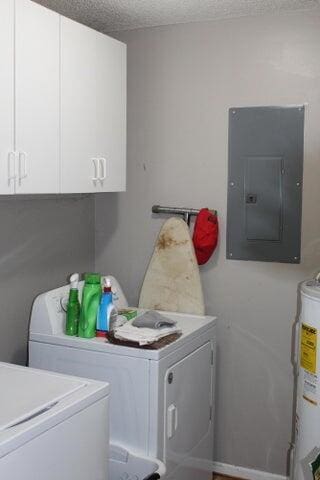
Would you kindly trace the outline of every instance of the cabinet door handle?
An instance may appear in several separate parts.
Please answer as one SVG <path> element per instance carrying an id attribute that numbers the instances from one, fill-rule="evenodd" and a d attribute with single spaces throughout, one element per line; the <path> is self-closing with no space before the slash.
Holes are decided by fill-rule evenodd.
<path id="1" fill-rule="evenodd" d="M 20 186 L 21 184 L 22 179 L 26 178 L 28 174 L 27 171 L 27 156 L 25 152 L 19 152 L 19 156 L 18 154 L 19 160 L 19 173 L 18 175 L 19 181 Z"/>
<path id="2" fill-rule="evenodd" d="M 105 158 L 101 158 L 99 159 L 100 165 L 100 170 L 101 174 L 100 177 L 100 181 L 102 181 L 106 179 L 107 175 L 107 163 Z"/>
<path id="3" fill-rule="evenodd" d="M 11 151 L 8 154 L 8 163 L 7 165 L 8 169 L 7 173 L 8 181 L 8 185 L 10 185 L 11 181 L 16 179 L 15 164 L 15 152 Z"/>
<path id="4" fill-rule="evenodd" d="M 95 181 L 99 180 L 98 173 L 98 163 L 97 165 L 98 159 L 96 158 L 92 158 L 93 163 L 94 167 L 94 176 L 92 178 L 93 182 L 97 182 Z"/>

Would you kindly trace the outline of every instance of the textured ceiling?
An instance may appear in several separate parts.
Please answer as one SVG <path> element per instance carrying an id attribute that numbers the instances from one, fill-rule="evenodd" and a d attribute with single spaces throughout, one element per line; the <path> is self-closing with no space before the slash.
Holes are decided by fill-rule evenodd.
<path id="1" fill-rule="evenodd" d="M 100 31 L 107 32 L 139 28 L 143 27 L 219 19 L 224 18 L 299 10 L 320 8 L 320 0 L 34 0 L 39 3 Z"/>

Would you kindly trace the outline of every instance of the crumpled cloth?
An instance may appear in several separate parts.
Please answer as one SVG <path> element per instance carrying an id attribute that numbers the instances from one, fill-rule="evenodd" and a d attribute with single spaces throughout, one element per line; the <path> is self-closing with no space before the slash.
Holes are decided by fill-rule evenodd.
<path id="1" fill-rule="evenodd" d="M 149 328 L 141 328 L 133 326 L 132 323 L 129 322 L 124 325 L 115 329 L 113 333 L 115 338 L 122 340 L 132 341 L 137 343 L 141 346 L 150 344 L 154 343 L 163 338 L 174 333 L 181 333 L 181 329 L 176 326 L 157 328 L 159 329 Z"/>
<path id="2" fill-rule="evenodd" d="M 150 310 L 139 316 L 133 320 L 132 325 L 136 327 L 142 328 L 146 328 L 159 329 L 159 328 L 175 326 L 177 322 L 169 318 L 154 310 Z"/>

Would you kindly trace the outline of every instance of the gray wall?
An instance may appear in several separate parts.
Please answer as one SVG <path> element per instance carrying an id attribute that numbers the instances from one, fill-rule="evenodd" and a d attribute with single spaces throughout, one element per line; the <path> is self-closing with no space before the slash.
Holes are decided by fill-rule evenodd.
<path id="1" fill-rule="evenodd" d="M 70 196 L 62 197 L 47 196 L 31 197 L 26 196 L 22 198 L 15 197 L 0 197 L 0 307 L 0 360 L 24 364 L 27 358 L 27 342 L 29 318 L 32 303 L 35 296 L 44 291 L 65 283 L 70 272 L 92 270 L 94 262 L 94 202 L 93 197 Z"/>
<path id="2" fill-rule="evenodd" d="M 131 304 L 136 304 L 141 284 L 163 218 L 152 218 L 151 205 L 157 204 L 197 207 L 208 206 L 219 210 L 221 229 L 220 246 L 213 260 L 201 269 L 207 312 L 218 315 L 219 352 L 218 361 L 216 459 L 223 462 L 284 474 L 286 469 L 286 455 L 291 434 L 293 380 L 290 360 L 291 330 L 296 314 L 297 284 L 320 268 L 320 160 L 320 16 L 314 13 L 250 18 L 136 30 L 118 35 L 128 46 L 128 193 L 104 195 L 96 197 L 96 264 L 98 269 L 115 274 L 123 285 Z M 227 171 L 227 109 L 232 106 L 297 104 L 307 101 L 303 221 L 302 265 L 271 264 L 255 262 L 226 261 L 225 254 L 226 193 Z"/>

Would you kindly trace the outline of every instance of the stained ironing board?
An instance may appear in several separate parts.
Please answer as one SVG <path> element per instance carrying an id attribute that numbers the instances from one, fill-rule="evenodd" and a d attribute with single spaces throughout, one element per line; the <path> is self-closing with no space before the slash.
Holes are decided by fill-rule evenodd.
<path id="1" fill-rule="evenodd" d="M 193 245 L 186 222 L 179 218 L 170 218 L 163 225 L 157 239 L 154 251 L 145 276 L 140 295 L 139 304 L 139 308 L 186 313 L 199 315 L 203 315 L 205 310 L 199 269 L 195 255 Z"/>

